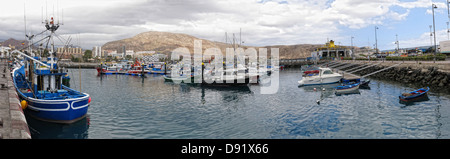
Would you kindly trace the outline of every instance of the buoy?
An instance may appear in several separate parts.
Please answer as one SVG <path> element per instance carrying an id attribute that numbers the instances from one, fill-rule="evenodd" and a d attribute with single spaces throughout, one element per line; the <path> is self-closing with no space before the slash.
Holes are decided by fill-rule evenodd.
<path id="1" fill-rule="evenodd" d="M 27 102 L 24 100 L 22 100 L 21 103 L 20 103 L 23 110 L 26 109 L 27 105 Z"/>
<path id="2" fill-rule="evenodd" d="M 88 103 L 92 102 L 91 101 L 91 97 L 89 97 Z"/>
<path id="3" fill-rule="evenodd" d="M 315 88 L 312 90 L 316 91 L 318 89 Z"/>
<path id="4" fill-rule="evenodd" d="M 324 91 L 325 91 L 325 88 L 321 89 Z"/>
<path id="5" fill-rule="evenodd" d="M 317 100 L 316 103 L 320 105 L 320 100 Z"/>

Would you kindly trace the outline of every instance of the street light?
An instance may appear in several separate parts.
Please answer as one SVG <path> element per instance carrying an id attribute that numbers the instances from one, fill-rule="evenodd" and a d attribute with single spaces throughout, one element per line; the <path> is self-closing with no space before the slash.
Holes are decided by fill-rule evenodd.
<path id="1" fill-rule="evenodd" d="M 429 25 L 430 31 L 430 47 L 434 46 L 433 45 L 432 39 L 433 35 L 432 29 L 432 25 Z"/>
<path id="2" fill-rule="evenodd" d="M 399 46 L 398 35 L 396 33 L 396 40 L 395 44 L 397 45 L 396 53 L 399 53 Z"/>
<path id="3" fill-rule="evenodd" d="M 354 59 L 353 45 L 353 38 L 355 37 L 351 36 L 351 46 L 352 58 Z"/>
<path id="4" fill-rule="evenodd" d="M 450 34 L 449 27 L 449 21 L 446 22 L 447 26 L 447 32 L 448 40 L 450 40 L 450 37 L 449 32 Z"/>
<path id="5" fill-rule="evenodd" d="M 434 64 L 436 60 L 437 46 L 436 41 L 435 26 L 435 20 L 434 13 L 434 9 L 438 7 L 434 4 L 432 4 L 432 8 L 433 20 L 433 26 L 434 42 L 434 48 L 435 46 L 434 55 Z"/>
<path id="6" fill-rule="evenodd" d="M 379 29 L 376 25 L 375 28 L 375 37 L 376 43 L 375 44 L 376 54 L 378 54 L 377 41 L 377 34 L 376 30 Z"/>

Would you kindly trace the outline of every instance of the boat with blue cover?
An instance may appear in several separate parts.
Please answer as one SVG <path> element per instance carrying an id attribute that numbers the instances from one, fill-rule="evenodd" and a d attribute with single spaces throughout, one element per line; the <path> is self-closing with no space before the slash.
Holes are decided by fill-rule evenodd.
<path id="1" fill-rule="evenodd" d="M 163 75 L 171 72 L 167 72 L 166 67 L 166 63 L 164 62 L 152 62 L 152 63 L 148 65 L 151 70 L 150 69 L 150 73 L 155 74 L 159 74 Z"/>
<path id="2" fill-rule="evenodd" d="M 419 100 L 425 97 L 427 97 L 427 92 L 431 89 L 428 87 L 426 88 L 421 88 L 417 90 L 409 92 L 410 93 L 401 93 L 403 94 L 399 96 L 399 100 L 405 102 L 410 102 Z"/>
<path id="3" fill-rule="evenodd" d="M 46 58 L 36 57 L 31 49 L 32 42 L 30 42 L 29 50 L 24 52 L 15 50 L 10 53 L 16 53 L 23 58 L 21 64 L 12 70 L 13 82 L 22 104 L 26 105 L 25 109 L 25 114 L 40 120 L 58 123 L 72 123 L 84 118 L 86 116 L 90 103 L 91 99 L 89 94 L 80 92 L 70 88 L 62 83 L 67 74 L 65 70 L 58 67 L 56 55 L 54 49 L 53 36 L 57 36 L 54 32 L 59 28 L 59 24 L 54 24 L 53 19 L 49 22 L 45 22 L 47 30 L 44 31 L 40 34 L 50 31 L 50 35 L 38 41 L 38 42 L 51 43 L 49 50 L 50 57 Z"/>
<path id="4" fill-rule="evenodd" d="M 336 92 L 338 93 L 347 92 L 354 91 L 359 89 L 360 83 L 358 82 L 359 83 L 350 84 L 339 86 L 336 87 Z"/>

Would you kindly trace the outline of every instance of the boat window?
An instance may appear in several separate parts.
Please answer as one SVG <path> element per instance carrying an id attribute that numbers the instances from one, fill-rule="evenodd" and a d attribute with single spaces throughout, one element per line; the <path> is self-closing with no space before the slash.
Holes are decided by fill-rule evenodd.
<path id="1" fill-rule="evenodd" d="M 326 70 L 322 73 L 325 74 L 332 74 L 334 73 L 330 70 Z"/>

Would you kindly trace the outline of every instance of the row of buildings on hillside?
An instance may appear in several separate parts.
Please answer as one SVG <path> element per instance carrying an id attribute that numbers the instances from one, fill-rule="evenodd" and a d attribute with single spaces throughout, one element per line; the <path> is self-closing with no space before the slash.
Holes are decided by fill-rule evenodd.
<path id="1" fill-rule="evenodd" d="M 116 50 L 103 50 L 101 46 L 94 46 L 92 50 L 92 57 L 95 58 L 105 58 L 110 57 L 114 59 L 122 59 L 126 58 L 130 59 L 139 58 L 145 58 L 149 59 L 150 56 L 152 59 L 156 59 L 167 58 L 167 55 L 159 53 L 155 51 L 140 51 L 136 52 L 133 50 L 125 50 L 125 54 L 123 51 L 120 53 Z M 57 48 L 57 55 L 62 57 L 60 58 L 65 59 L 70 59 L 73 57 L 78 58 L 82 58 L 85 50 L 82 50 L 82 48 L 76 47 L 73 48 Z"/>

